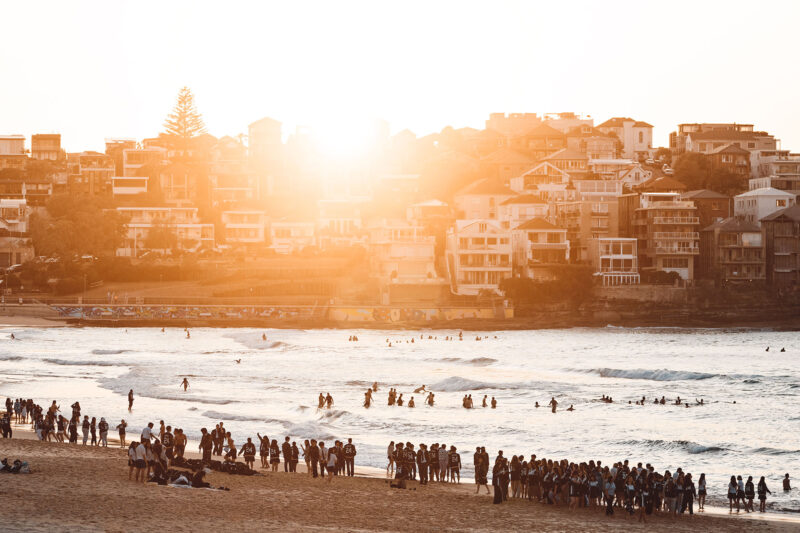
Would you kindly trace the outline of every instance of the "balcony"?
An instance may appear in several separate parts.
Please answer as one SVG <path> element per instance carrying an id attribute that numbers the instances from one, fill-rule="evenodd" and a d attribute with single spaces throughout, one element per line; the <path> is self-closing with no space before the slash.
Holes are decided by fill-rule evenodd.
<path id="1" fill-rule="evenodd" d="M 695 247 L 669 247 L 658 246 L 649 248 L 652 253 L 664 255 L 699 255 L 699 248 Z"/>
<path id="2" fill-rule="evenodd" d="M 654 232 L 652 238 L 662 240 L 699 240 L 699 232 Z"/>
<path id="3" fill-rule="evenodd" d="M 679 224 L 694 225 L 699 224 L 699 217 L 653 217 L 652 224 Z"/>

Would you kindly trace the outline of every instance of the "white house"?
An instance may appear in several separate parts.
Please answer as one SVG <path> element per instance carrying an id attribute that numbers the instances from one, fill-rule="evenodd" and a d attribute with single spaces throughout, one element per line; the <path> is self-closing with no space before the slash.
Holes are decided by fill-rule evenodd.
<path id="1" fill-rule="evenodd" d="M 225 242 L 232 244 L 265 243 L 267 220 L 266 213 L 262 211 L 231 210 L 221 212 L 221 220 L 224 233 Z"/>
<path id="2" fill-rule="evenodd" d="M 457 192 L 454 197 L 454 202 L 458 217 L 465 220 L 480 219 L 486 219 L 497 220 L 498 218 L 500 204 L 515 195 L 511 190 L 494 180 L 484 179 L 475 182 Z"/>
<path id="3" fill-rule="evenodd" d="M 512 231 L 512 240 L 514 252 L 514 268 L 525 277 L 540 280 L 554 278 L 559 265 L 563 265 L 569 262 L 570 243 L 567 237 L 567 230 L 556 226 L 541 218 L 534 218 L 515 227 Z"/>
<path id="4" fill-rule="evenodd" d="M 175 236 L 177 250 L 196 250 L 202 247 L 212 247 L 214 243 L 214 225 L 200 222 L 197 208 L 177 207 L 119 207 L 115 210 L 127 219 L 126 230 L 122 245 L 116 250 L 116 255 L 137 257 L 139 252 L 148 248 L 147 241 L 151 231 L 155 228 L 162 228 Z"/>
<path id="5" fill-rule="evenodd" d="M 300 251 L 305 248 L 316 244 L 315 235 L 315 223 L 311 222 L 282 220 L 280 221 L 273 221 L 270 225 L 270 248 L 274 250 L 278 253 L 288 254 Z"/>
<path id="6" fill-rule="evenodd" d="M 597 126 L 598 129 L 606 133 L 614 133 L 622 142 L 623 146 L 621 156 L 624 158 L 638 160 L 648 157 L 652 154 L 652 130 L 653 126 L 645 122 L 626 117 L 614 117 Z"/>
<path id="7" fill-rule="evenodd" d="M 374 276 L 387 283 L 422 283 L 435 280 L 441 282 L 437 277 L 435 266 L 435 237 L 426 234 L 423 228 L 404 220 L 380 220 L 373 223 L 369 229 L 369 250 L 370 270 Z"/>
<path id="8" fill-rule="evenodd" d="M 613 286 L 637 284 L 641 281 L 638 269 L 638 261 L 637 238 L 603 237 L 591 240 L 591 255 L 592 263 L 595 269 L 595 275 L 601 277 L 603 286 Z"/>
<path id="9" fill-rule="evenodd" d="M 509 199 L 503 202 L 500 206 L 499 219 L 504 229 L 512 229 L 529 220 L 536 218 L 543 218 L 547 216 L 548 212 L 548 205 L 540 196 L 532 194 L 523 194 Z"/>
<path id="10" fill-rule="evenodd" d="M 511 233 L 503 228 L 496 220 L 457 220 L 447 235 L 447 258 L 451 289 L 457 295 L 477 295 L 481 290 L 498 291 L 502 280 L 512 275 L 512 252 Z"/>
<path id="11" fill-rule="evenodd" d="M 796 204 L 796 196 L 789 192 L 773 188 L 761 188 L 748 191 L 734 197 L 734 216 L 760 225 L 761 219 L 775 212 L 786 208 Z"/>

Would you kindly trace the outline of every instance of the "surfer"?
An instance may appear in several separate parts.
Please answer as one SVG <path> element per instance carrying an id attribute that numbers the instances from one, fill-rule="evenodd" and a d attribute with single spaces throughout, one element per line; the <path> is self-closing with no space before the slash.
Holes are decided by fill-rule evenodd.
<path id="1" fill-rule="evenodd" d="M 183 386 L 185 393 L 189 385 L 188 380 L 185 376 L 180 386 Z"/>

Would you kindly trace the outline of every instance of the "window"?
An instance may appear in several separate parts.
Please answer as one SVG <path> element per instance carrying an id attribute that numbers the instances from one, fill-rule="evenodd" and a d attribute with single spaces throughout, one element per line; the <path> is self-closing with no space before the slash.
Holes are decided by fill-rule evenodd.
<path id="1" fill-rule="evenodd" d="M 711 205 L 711 209 L 714 210 L 718 210 L 720 209 L 719 204 L 718 202 L 712 202 Z"/>
<path id="2" fill-rule="evenodd" d="M 748 148 L 752 149 L 755 148 L 755 144 L 754 142 L 750 142 L 749 144 L 748 142 Z"/>
<path id="3" fill-rule="evenodd" d="M 783 199 L 779 199 L 777 200 L 776 201 L 776 207 L 786 207 L 787 201 L 788 200 Z"/>
<path id="4" fill-rule="evenodd" d="M 644 136 L 643 132 L 640 131 L 638 134 L 638 142 L 641 143 L 644 141 Z"/>

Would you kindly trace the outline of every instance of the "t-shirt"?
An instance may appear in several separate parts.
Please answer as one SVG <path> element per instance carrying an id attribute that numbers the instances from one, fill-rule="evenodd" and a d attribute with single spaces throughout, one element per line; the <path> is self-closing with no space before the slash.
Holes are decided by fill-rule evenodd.
<path id="1" fill-rule="evenodd" d="M 336 454 L 334 450 L 330 450 L 328 453 L 328 461 L 327 465 L 330 469 L 331 468 L 336 466 L 337 457 Z"/>
<path id="2" fill-rule="evenodd" d="M 151 436 L 151 428 L 147 425 L 142 431 L 141 436 L 143 441 L 144 440 L 149 440 Z"/>
<path id="3" fill-rule="evenodd" d="M 143 444 L 139 444 L 136 448 L 135 454 L 135 458 L 138 460 L 146 460 L 147 458 L 147 452 L 146 448 Z"/>

